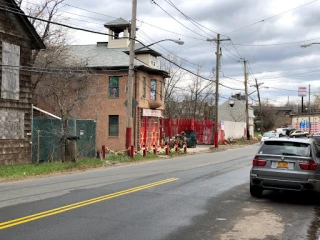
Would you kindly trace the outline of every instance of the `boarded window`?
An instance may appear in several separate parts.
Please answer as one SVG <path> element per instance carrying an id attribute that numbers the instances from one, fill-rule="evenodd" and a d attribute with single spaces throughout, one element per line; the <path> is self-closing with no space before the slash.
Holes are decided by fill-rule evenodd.
<path id="1" fill-rule="evenodd" d="M 18 100 L 19 100 L 19 77 L 20 55 L 20 47 L 16 45 L 4 42 L 2 42 L 2 73 L 1 94 L 1 98 L 7 99 Z"/>
<path id="2" fill-rule="evenodd" d="M 151 81 L 150 79 L 150 99 L 152 100 L 156 100 L 156 80 L 152 79 Z"/>
<path id="3" fill-rule="evenodd" d="M 112 98 L 119 98 L 119 77 L 115 76 L 111 76 L 109 79 L 109 96 Z"/>
<path id="4" fill-rule="evenodd" d="M 0 139 L 24 139 L 24 129 L 25 131 L 24 124 L 24 112 L 22 111 L 10 109 L 0 109 Z"/>
<path id="5" fill-rule="evenodd" d="M 118 136 L 119 134 L 119 116 L 117 115 L 109 115 L 109 136 Z"/>

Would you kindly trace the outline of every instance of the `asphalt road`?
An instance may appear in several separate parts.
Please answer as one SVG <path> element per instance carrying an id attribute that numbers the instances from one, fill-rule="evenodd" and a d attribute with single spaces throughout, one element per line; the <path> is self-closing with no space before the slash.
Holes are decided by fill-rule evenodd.
<path id="1" fill-rule="evenodd" d="M 254 154 L 259 146 L 251 146 L 222 152 L 200 154 L 166 160 L 153 161 L 85 172 L 24 181 L 0 184 L 0 239 L 47 239 L 128 239 L 132 240 L 157 239 L 309 239 L 317 239 L 320 214 L 317 205 L 318 197 L 267 191 L 262 199 L 252 198 L 249 193 L 249 171 Z"/>

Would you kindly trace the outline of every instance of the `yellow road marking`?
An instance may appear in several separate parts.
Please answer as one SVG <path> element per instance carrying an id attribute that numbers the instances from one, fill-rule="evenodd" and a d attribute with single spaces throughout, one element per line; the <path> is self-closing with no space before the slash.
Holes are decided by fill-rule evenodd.
<path id="1" fill-rule="evenodd" d="M 42 218 L 61 213 L 74 209 L 78 208 L 103 201 L 107 200 L 124 195 L 132 193 L 163 184 L 178 180 L 178 178 L 170 178 L 165 180 L 164 180 L 144 185 L 132 188 L 118 192 L 114 193 L 83 201 L 71 204 L 42 212 L 23 217 L 0 223 L 0 230 L 4 229 L 32 221 Z"/>

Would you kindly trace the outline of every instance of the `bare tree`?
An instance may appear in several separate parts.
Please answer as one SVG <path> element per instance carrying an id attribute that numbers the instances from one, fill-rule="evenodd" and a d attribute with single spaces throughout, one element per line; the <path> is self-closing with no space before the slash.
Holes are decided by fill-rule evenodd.
<path id="1" fill-rule="evenodd" d="M 88 84 L 89 84 L 88 77 L 89 74 L 85 68 L 85 65 L 81 66 L 80 63 L 68 64 L 68 62 L 60 62 L 61 65 L 55 65 L 60 70 L 43 73 L 41 73 L 42 77 L 42 81 L 39 81 L 35 92 L 38 100 L 38 105 L 43 106 L 48 110 L 56 114 L 61 117 L 62 126 L 61 131 L 61 160 L 65 162 L 66 156 L 67 138 L 70 134 L 68 126 L 68 120 L 74 117 L 72 113 L 76 108 L 80 106 L 83 101 L 88 98 L 90 94 Z"/>
<path id="2" fill-rule="evenodd" d="M 277 110 L 275 106 L 267 102 L 263 102 L 261 103 L 262 107 L 263 127 L 263 128 L 266 132 L 267 131 L 271 130 L 277 126 L 276 123 L 276 122 L 278 118 L 277 114 Z"/>
<path id="3" fill-rule="evenodd" d="M 214 82 L 212 81 L 208 81 L 200 77 L 202 72 L 202 66 L 198 65 L 200 66 L 197 66 L 196 71 L 197 76 L 193 76 L 191 82 L 188 86 L 188 88 L 190 93 L 187 98 L 186 96 L 185 102 L 187 102 L 187 112 L 189 112 L 189 116 L 188 117 L 196 119 L 202 119 L 204 116 L 205 107 L 204 107 L 206 102 L 208 101 L 210 96 L 212 97 L 213 96 L 214 88 Z"/>
<path id="4" fill-rule="evenodd" d="M 65 161 L 65 152 L 67 140 L 67 136 L 69 135 L 68 120 L 71 116 L 71 112 L 88 96 L 87 89 L 87 73 L 85 69 L 85 63 L 81 63 L 71 60 L 66 44 L 68 37 L 68 29 L 55 25 L 49 22 L 60 22 L 65 19 L 59 10 L 64 4 L 64 0 L 47 0 L 32 2 L 21 0 L 16 0 L 18 5 L 25 11 L 27 15 L 46 20 L 47 22 L 30 18 L 30 22 L 34 26 L 40 37 L 46 46 L 46 50 L 37 50 L 33 52 L 32 57 L 33 66 L 36 72 L 32 76 L 32 88 L 33 104 L 40 106 L 59 115 L 62 119 L 61 140 L 61 160 Z"/>
<path id="5" fill-rule="evenodd" d="M 51 24 L 51 23 L 33 19 L 30 19 L 30 21 L 35 28 L 44 44 L 46 45 L 46 50 L 37 50 L 33 51 L 32 55 L 32 59 L 33 67 L 42 69 L 43 73 L 45 73 L 46 69 L 49 69 L 56 65 L 56 61 L 60 61 L 65 59 L 64 55 L 65 51 L 64 47 L 68 38 L 68 29 L 55 25 Z M 47 0 L 35 2 L 34 3 L 22 0 L 17 0 L 17 3 L 28 15 L 39 18 L 49 21 L 56 21 L 58 22 L 65 19 L 59 11 L 59 9 L 64 5 L 64 0 Z M 35 93 L 39 82 L 43 79 L 45 74 L 37 74 L 32 76 L 32 92 L 34 97 L 36 97 Z M 33 104 L 37 101 L 33 99 Z M 39 52 L 46 52 L 42 54 Z"/>
<path id="6" fill-rule="evenodd" d="M 59 45 L 65 42 L 67 33 L 67 29 L 60 26 L 54 25 L 50 23 L 51 22 L 60 21 L 65 19 L 59 11 L 59 10 L 64 4 L 64 0 L 47 0 L 35 2 L 34 3 L 22 0 L 17 0 L 18 5 L 23 9 L 24 9 L 27 14 L 28 15 L 46 20 L 50 22 L 46 22 L 34 19 L 30 19 L 31 24 L 34 26 L 40 37 L 46 45 Z"/>
<path id="7" fill-rule="evenodd" d="M 169 118 L 176 116 L 177 112 L 179 109 L 179 98 L 178 96 L 179 88 L 178 86 L 186 75 L 185 70 L 181 69 L 182 65 L 181 61 L 180 61 L 175 57 L 171 55 L 169 55 L 166 57 L 177 64 L 174 64 L 164 60 L 160 62 L 161 66 L 161 69 L 166 71 L 169 73 L 170 77 L 166 79 L 165 84 L 165 94 L 164 98 L 165 104 L 165 116 Z"/>

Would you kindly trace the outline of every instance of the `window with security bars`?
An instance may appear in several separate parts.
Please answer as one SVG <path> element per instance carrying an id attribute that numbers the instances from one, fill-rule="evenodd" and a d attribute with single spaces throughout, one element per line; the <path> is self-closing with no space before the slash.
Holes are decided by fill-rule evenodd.
<path id="1" fill-rule="evenodd" d="M 119 136 L 119 115 L 109 115 L 109 136 Z"/>

